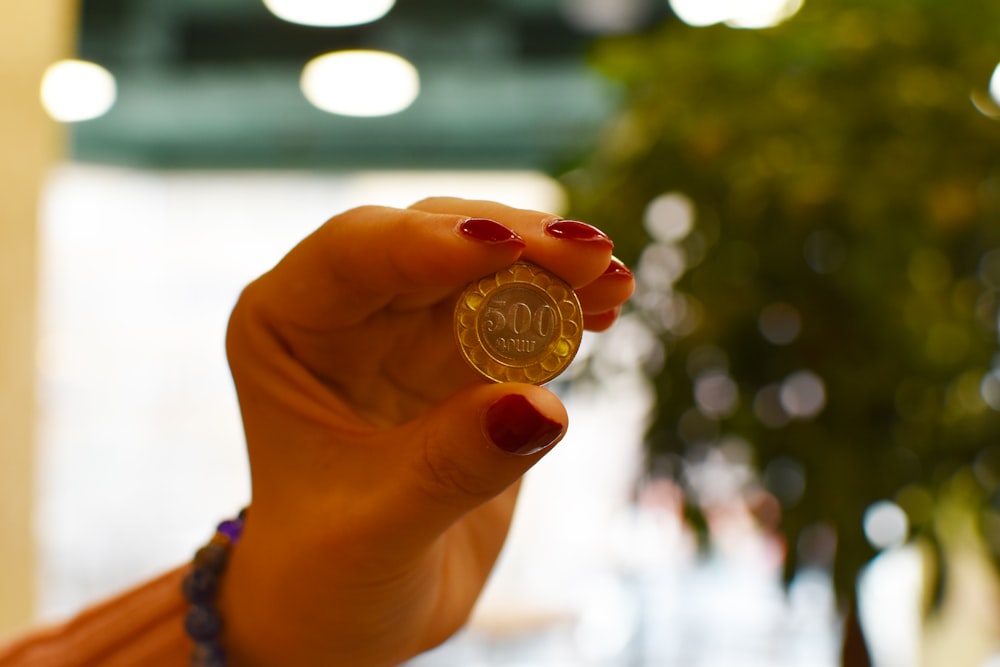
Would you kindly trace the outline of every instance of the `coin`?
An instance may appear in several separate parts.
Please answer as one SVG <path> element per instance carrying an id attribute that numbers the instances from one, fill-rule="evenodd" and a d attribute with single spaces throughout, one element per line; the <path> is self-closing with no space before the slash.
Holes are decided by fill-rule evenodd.
<path id="1" fill-rule="evenodd" d="M 523 382 L 543 385 L 564 371 L 578 352 L 583 332 L 583 316 L 580 304 L 572 288 L 560 278 L 532 263 L 519 261 L 493 274 L 470 283 L 459 296 L 454 315 L 455 332 L 460 352 L 473 369 L 487 379 L 497 382 Z"/>

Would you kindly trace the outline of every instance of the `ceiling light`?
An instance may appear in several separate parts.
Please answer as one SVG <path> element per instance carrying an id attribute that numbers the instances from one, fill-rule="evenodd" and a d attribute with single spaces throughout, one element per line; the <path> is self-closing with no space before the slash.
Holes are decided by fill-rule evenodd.
<path id="1" fill-rule="evenodd" d="M 598 33 L 624 33 L 638 29 L 650 13 L 650 3 L 646 0 L 618 0 L 611 2 L 607 0 L 562 0 L 560 6 L 568 22 L 576 28 L 586 31 Z"/>
<path id="2" fill-rule="evenodd" d="M 352 50 L 328 53 L 309 61 L 303 70 L 300 83 L 304 95 L 317 108 L 335 114 L 367 117 L 388 115 L 400 112 L 410 106 L 419 94 L 419 76 L 417 70 L 410 62 L 395 54 L 379 51 Z"/>
<path id="3" fill-rule="evenodd" d="M 775 26 L 797 13 L 802 5 L 802 0 L 668 0 L 671 8 L 677 17 L 689 25 L 699 27 L 722 23 L 735 28 L 746 28 L 757 29 Z"/>
<path id="4" fill-rule="evenodd" d="M 396 0 L 263 0 L 266 7 L 277 17 L 292 23 L 315 26 L 346 26 L 368 23 L 379 19 L 389 12 Z"/>
<path id="5" fill-rule="evenodd" d="M 43 76 L 41 86 L 41 98 L 43 106 L 53 119 L 63 122 L 74 122 L 92 119 L 104 115 L 114 104 L 116 97 L 116 85 L 114 76 L 106 69 L 94 63 L 80 60 L 63 60 L 52 64 L 46 70 Z"/>

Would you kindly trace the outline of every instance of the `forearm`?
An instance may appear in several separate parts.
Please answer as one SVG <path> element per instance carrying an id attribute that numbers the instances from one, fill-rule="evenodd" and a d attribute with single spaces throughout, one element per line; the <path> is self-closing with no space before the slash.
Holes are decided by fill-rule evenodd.
<path id="1" fill-rule="evenodd" d="M 88 609 L 64 624 L 35 632 L 6 647 L 0 647 L 0 667 L 136 667 L 174 667 L 188 663 L 192 643 L 184 634 L 183 620 L 187 605 L 181 593 L 181 581 L 188 568 L 182 566 L 110 600 Z"/>

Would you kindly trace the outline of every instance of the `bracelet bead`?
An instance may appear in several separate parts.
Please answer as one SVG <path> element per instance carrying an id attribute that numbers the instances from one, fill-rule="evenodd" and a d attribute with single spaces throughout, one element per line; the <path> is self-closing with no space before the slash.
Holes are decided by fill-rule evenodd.
<path id="1" fill-rule="evenodd" d="M 186 599 L 193 604 L 203 605 L 213 601 L 218 590 L 219 573 L 194 567 L 182 581 L 182 590 Z"/>
<path id="2" fill-rule="evenodd" d="M 192 667 L 226 667 L 227 662 L 225 652 L 221 646 L 217 644 L 197 644 L 193 650 L 190 663 Z"/>
<path id="3" fill-rule="evenodd" d="M 197 642 L 209 642 L 217 638 L 222 628 L 222 619 L 216 610 L 207 606 L 193 605 L 189 610 L 185 618 L 184 626 L 188 635 Z"/>
<path id="4" fill-rule="evenodd" d="M 246 513 L 245 508 L 237 518 L 224 521 L 219 524 L 210 542 L 198 550 L 193 559 L 191 569 L 182 581 L 182 593 L 190 605 L 184 620 L 185 631 L 194 643 L 190 663 L 191 667 L 225 667 L 227 663 L 226 654 L 219 640 L 223 626 L 223 621 L 215 605 L 221 577 L 227 564 L 231 548 L 238 541 L 242 534 Z"/>
<path id="5" fill-rule="evenodd" d="M 211 542 L 197 550 L 195 555 L 193 564 L 197 568 L 213 572 L 217 574 L 221 572 L 225 565 L 228 558 L 229 545 L 218 542 Z"/>

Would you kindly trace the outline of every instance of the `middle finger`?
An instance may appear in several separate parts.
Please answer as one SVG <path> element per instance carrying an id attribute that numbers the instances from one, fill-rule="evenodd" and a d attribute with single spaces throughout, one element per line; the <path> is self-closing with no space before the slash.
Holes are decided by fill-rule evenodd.
<path id="1" fill-rule="evenodd" d="M 515 208 L 489 201 L 439 197 L 422 200 L 409 208 L 426 212 L 463 215 L 493 219 L 518 233 L 527 242 L 521 257 L 553 272 L 575 288 L 590 284 L 601 276 L 609 265 L 614 244 L 610 238 L 597 228 L 582 222 L 561 219 L 555 215 L 528 209 Z"/>

